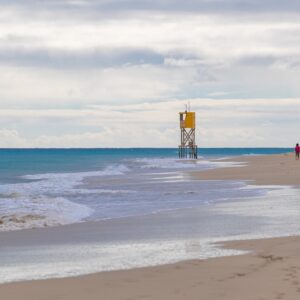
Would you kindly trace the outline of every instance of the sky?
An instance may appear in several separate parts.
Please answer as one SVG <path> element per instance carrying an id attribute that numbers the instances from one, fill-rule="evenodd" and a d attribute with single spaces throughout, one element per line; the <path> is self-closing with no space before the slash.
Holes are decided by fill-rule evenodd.
<path id="1" fill-rule="evenodd" d="M 199 147 L 292 147 L 300 138 L 300 2 L 292 0 L 172 0 L 0 0 L 0 147 L 177 147 L 179 143 L 179 111 L 185 110 L 185 104 L 190 103 L 191 109 L 197 113 L 197 143 Z"/>

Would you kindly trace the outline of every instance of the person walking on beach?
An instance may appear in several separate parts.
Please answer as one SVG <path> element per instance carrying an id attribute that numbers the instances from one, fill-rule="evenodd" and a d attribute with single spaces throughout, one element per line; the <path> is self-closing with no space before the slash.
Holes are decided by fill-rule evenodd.
<path id="1" fill-rule="evenodd" d="M 299 160 L 300 148 L 299 143 L 297 143 L 295 149 L 295 154 L 296 160 Z"/>

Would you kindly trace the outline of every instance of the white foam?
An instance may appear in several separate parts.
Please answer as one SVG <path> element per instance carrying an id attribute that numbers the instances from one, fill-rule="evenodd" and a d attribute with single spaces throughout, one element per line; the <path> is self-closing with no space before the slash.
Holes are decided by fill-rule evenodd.
<path id="1" fill-rule="evenodd" d="M 33 180 L 52 179 L 60 179 L 60 180 L 64 179 L 80 181 L 84 178 L 86 177 L 101 176 L 118 175 L 122 175 L 129 171 L 129 168 L 122 164 L 120 165 L 114 165 L 106 167 L 105 169 L 100 171 L 80 172 L 74 173 L 76 172 L 70 173 L 49 173 L 30 175 L 26 175 L 22 177 L 25 179 Z"/>
<path id="2" fill-rule="evenodd" d="M 27 198 L 22 196 L 18 196 L 13 198 L 2 198 L 0 208 L 0 231 L 18 230 L 19 229 L 43 227 L 69 224 L 72 223 L 77 222 L 89 216 L 93 211 L 92 209 L 84 205 L 78 204 L 61 197 L 51 198 L 43 196 Z"/>
<path id="3" fill-rule="evenodd" d="M 31 182 L 0 185 L 0 192 L 1 196 L 0 207 L 0 231 L 49 226 L 68 224 L 80 221 L 86 218 L 92 214 L 94 210 L 83 204 L 76 203 L 65 198 L 67 195 L 71 200 L 73 195 L 78 193 L 85 194 L 95 193 L 95 190 L 81 188 L 77 188 L 84 178 L 96 176 L 107 176 L 122 175 L 130 170 L 124 165 L 112 165 L 100 171 L 71 173 L 55 173 L 28 175 L 23 176 L 24 179 L 35 180 Z M 126 193 L 131 191 L 114 190 L 108 189 L 97 189 L 97 194 L 109 194 Z"/>
<path id="4" fill-rule="evenodd" d="M 133 160 L 136 162 L 142 164 L 141 168 L 144 169 L 187 169 L 191 168 L 192 169 L 202 167 L 202 168 L 207 167 L 211 165 L 211 162 L 204 160 L 196 160 L 186 159 L 182 160 L 169 158 L 141 158 Z"/>
<path id="5" fill-rule="evenodd" d="M 240 167 L 247 166 L 247 163 L 242 162 L 226 161 L 212 161 L 214 162 L 210 162 L 212 168 L 225 168 Z"/>
<path id="6" fill-rule="evenodd" d="M 241 156 L 265 156 L 268 154 L 259 154 L 251 153 L 247 153 L 249 154 L 244 154 Z"/>
<path id="7" fill-rule="evenodd" d="M 263 199 L 263 201 L 261 197 L 250 198 L 252 199 L 243 198 L 250 201 L 246 201 L 227 203 L 225 202 L 218 204 L 217 209 L 223 212 L 221 214 L 226 214 L 253 217 L 261 217 L 265 219 L 270 218 L 286 219 L 288 224 L 293 218 L 298 218 L 300 209 L 299 195 L 299 191 L 289 186 L 264 186 L 262 187 L 268 189 L 267 193 Z M 298 227 L 297 221 L 293 223 Z M 254 189 L 255 187 L 249 187 Z"/>
<path id="8" fill-rule="evenodd" d="M 203 159 L 192 160 L 190 159 L 183 159 L 183 160 L 168 158 L 142 158 L 138 159 L 135 159 L 135 162 L 142 164 L 141 168 L 148 169 L 194 169 L 196 168 L 200 170 L 204 170 L 217 168 L 234 167 L 239 167 L 244 166 L 247 164 L 239 162 L 219 161 L 210 161 Z"/>
<path id="9" fill-rule="evenodd" d="M 165 241 L 155 240 L 157 241 L 145 242 L 115 243 L 103 244 L 96 243 L 92 244 L 68 245 L 59 245 L 43 247 L 26 249 L 22 249 L 23 256 L 32 256 L 36 251 L 36 256 L 39 260 L 37 264 L 26 264 L 23 260 L 16 264 L 0 266 L 0 283 L 16 281 L 53 278 L 60 278 L 88 274 L 103 271 L 120 270 L 173 263 L 183 260 L 205 258 L 243 254 L 246 252 L 244 251 L 217 248 L 206 240 L 191 240 Z"/>

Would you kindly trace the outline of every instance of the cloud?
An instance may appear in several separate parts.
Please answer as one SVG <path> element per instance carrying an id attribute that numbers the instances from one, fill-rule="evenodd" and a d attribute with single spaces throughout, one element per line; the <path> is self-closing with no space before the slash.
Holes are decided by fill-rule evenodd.
<path id="1" fill-rule="evenodd" d="M 183 2 L 179 0 L 146 0 L 142 1 L 136 0 L 57 0 L 45 1 L 27 0 L 25 4 L 24 1 L 20 0 L 8 1 L 10 0 L 4 0 L 0 2 L 3 6 L 23 8 L 24 10 L 37 9 L 51 10 L 55 12 L 68 11 L 80 11 L 84 13 L 86 10 L 90 11 L 103 12 L 107 13 L 111 12 L 128 11 L 157 11 L 196 12 L 215 13 L 219 12 L 223 13 L 234 12 L 244 13 L 255 12 L 259 13 L 264 12 L 291 12 L 299 10 L 300 6 L 297 1 L 287 0 L 283 2 L 279 0 L 267 0 L 263 1 L 255 0 L 187 0 Z"/>
<path id="2" fill-rule="evenodd" d="M 99 49 L 94 49 L 78 51 L 67 51 L 48 48 L 35 48 L 33 47 L 25 49 L 22 47 L 8 47 L 5 49 L 0 50 L 0 63 L 3 65 L 7 65 L 27 67 L 36 67 L 52 69 L 98 69 L 110 67 L 132 65 L 143 65 L 147 64 L 156 65 L 164 63 L 164 56 L 146 49 L 138 49 L 120 48 L 116 49 L 112 48 L 103 50 Z"/>
<path id="3" fill-rule="evenodd" d="M 89 104 L 110 103 L 126 103 L 139 102 L 147 100 L 158 101 L 181 92 L 187 84 L 204 78 L 205 74 L 198 74 L 192 69 L 183 70 L 174 68 L 171 69 L 148 65 L 130 66 L 131 65 L 116 68 L 96 69 L 83 70 L 76 72 L 68 70 L 42 70 L 34 68 L 0 68 L 0 90 L 1 104 L 2 108 L 21 106 L 47 107 L 50 108 L 57 107 L 80 106 Z"/>
<path id="4" fill-rule="evenodd" d="M 279 58 L 288 55 L 299 53 L 299 44 L 295 37 L 299 35 L 300 25 L 298 16 L 294 14 L 280 16 L 250 14 L 247 18 L 238 15 L 230 16 L 222 14 L 210 15 L 194 12 L 187 17 L 182 12 L 174 13 L 170 11 L 145 12 L 127 16 L 82 20 L 67 14 L 58 17 L 49 9 L 48 13 L 51 17 L 38 19 L 38 12 L 32 10 L 23 15 L 18 10 L 14 9 L 5 17 L 5 7 L 2 12 L 2 24 L 0 34 L 1 56 L 12 62 L 15 55 L 16 63 L 24 62 L 25 58 L 28 57 L 28 62 L 44 65 L 44 62 L 51 61 L 55 67 L 57 61 L 60 66 L 65 59 L 67 66 L 69 61 L 73 61 L 74 65 L 85 58 L 88 67 L 94 59 L 96 67 L 100 62 L 108 64 L 144 61 L 158 63 L 163 62 L 163 58 L 170 59 L 174 58 L 183 59 L 207 60 L 220 61 L 226 60 L 234 61 L 240 58 L 252 56 L 274 56 Z M 90 9 L 88 14 L 92 14 L 94 10 Z M 32 58 L 36 55 L 36 63 Z M 57 22 L 52 21 L 54 16 Z"/>
<path id="5" fill-rule="evenodd" d="M 239 145 L 288 145 L 296 136 L 297 115 L 299 111 L 300 88 L 298 81 L 300 74 L 300 45 L 298 37 L 300 33 L 299 5 L 296 1 L 220 0 L 166 0 L 162 1 L 114 0 L 50 0 L 40 1 L 2 0 L 0 5 L 0 126 L 3 135 L 2 146 L 122 146 L 177 146 L 177 113 L 188 100 L 199 113 L 199 143 L 206 146 Z M 270 123 L 279 133 L 273 136 Z"/>
<path id="6" fill-rule="evenodd" d="M 3 128 L 1 129 L 0 130 L 0 147 L 3 148 L 15 148 L 30 147 L 30 145 L 31 144 L 27 143 L 26 138 L 21 137 L 18 132 L 17 130 L 12 130 Z"/>
<path id="7" fill-rule="evenodd" d="M 184 110 L 184 104 L 189 101 L 193 110 L 197 111 L 197 138 L 199 147 L 232 147 L 236 146 L 245 147 L 288 146 L 293 145 L 298 136 L 298 116 L 300 112 L 300 99 L 277 99 L 273 100 L 263 99 L 246 99 L 242 100 L 232 99 L 222 100 L 208 99 L 175 100 L 166 102 L 116 105 L 104 105 L 88 106 L 83 109 L 25 109 L 12 109 L 0 110 L 0 133 L 2 147 L 177 147 L 179 140 L 179 129 L 178 112 Z M 6 124 L 14 124 L 14 128 L 6 128 Z"/>
<path id="8" fill-rule="evenodd" d="M 300 91 L 293 79 L 299 75 L 299 44 L 295 39 L 300 30 L 300 20 L 284 16 L 280 19 L 262 16 L 251 16 L 243 20 L 239 15 L 232 19 L 226 15 L 210 15 L 191 13 L 188 18 L 183 14 L 161 11 L 151 14 L 146 12 L 119 19 L 114 17 L 94 20 L 80 20 L 73 16 L 61 15 L 53 23 L 51 18 L 42 19 L 34 15 L 19 13 L 16 8 L 9 8 L 17 13 L 12 19 L 5 17 L 5 8 L 2 12 L 2 25 L 0 31 L 0 95 L 2 107 L 13 106 L 56 106 L 63 107 L 105 103 L 126 103 L 150 101 L 158 101 L 175 98 L 193 98 L 224 94 L 242 98 L 261 97 L 297 97 Z"/>

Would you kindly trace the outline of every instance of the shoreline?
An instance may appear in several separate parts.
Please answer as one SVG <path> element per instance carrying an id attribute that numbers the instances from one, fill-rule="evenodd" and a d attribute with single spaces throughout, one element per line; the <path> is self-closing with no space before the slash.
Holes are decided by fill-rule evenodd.
<path id="1" fill-rule="evenodd" d="M 298 299 L 300 291 L 300 283 L 295 279 L 300 271 L 297 261 L 300 257 L 297 252 L 300 248 L 300 237 L 292 236 L 267 239 L 221 242 L 225 249 L 239 249 L 253 252 L 244 255 L 182 261 L 174 264 L 167 264 L 159 266 L 139 268 L 121 271 L 109 271 L 75 277 L 0 284 L 0 295 L 7 299 L 50 299 L 98 299 L 101 294 L 105 299 L 182 299 L 186 297 L 199 300 L 199 295 L 205 299 L 253 299 L 257 297 L 269 299 Z M 196 179 L 209 180 L 238 180 L 257 185 L 283 185 L 298 186 L 300 181 L 300 170 L 293 158 L 291 154 L 281 154 L 283 155 L 235 157 L 226 161 L 243 162 L 247 166 L 222 168 L 189 173 Z M 275 290 L 272 286 L 272 281 L 277 282 Z"/>

